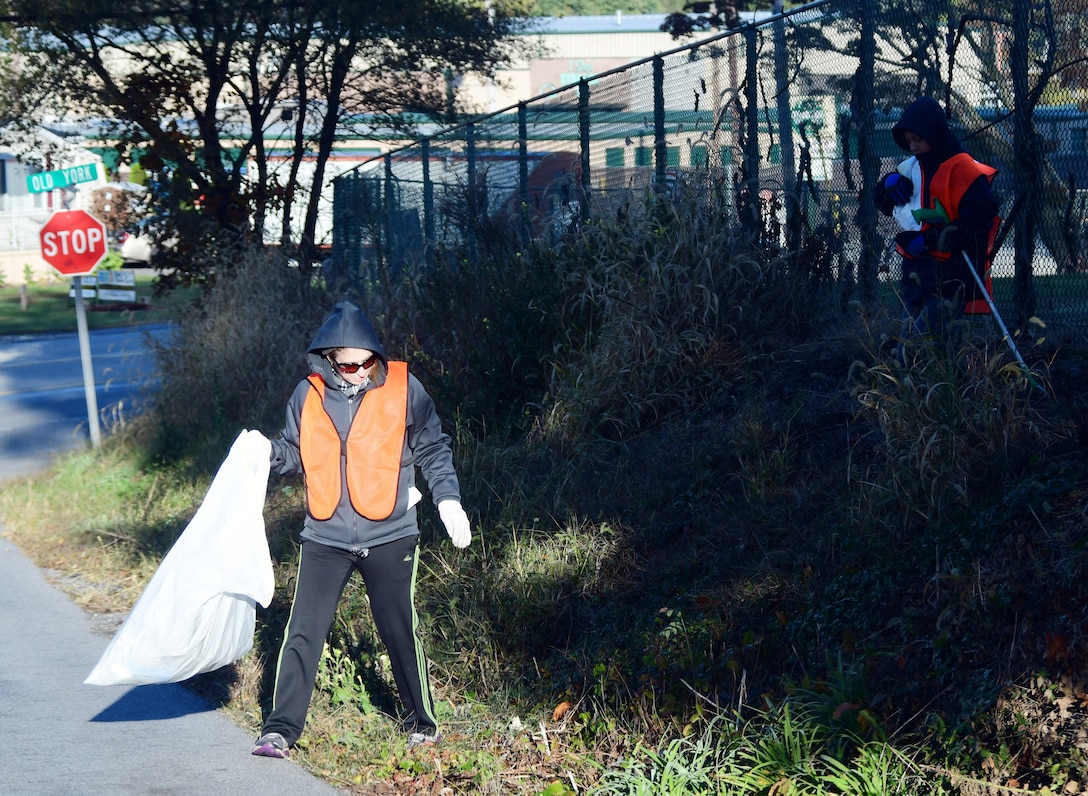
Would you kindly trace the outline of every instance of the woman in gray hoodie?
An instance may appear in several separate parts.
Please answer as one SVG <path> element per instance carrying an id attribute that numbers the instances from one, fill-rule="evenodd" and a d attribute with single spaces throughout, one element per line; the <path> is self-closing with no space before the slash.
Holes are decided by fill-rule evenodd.
<path id="1" fill-rule="evenodd" d="M 416 634 L 417 620 L 413 599 L 418 557 L 418 530 L 415 505 L 422 495 L 415 486 L 415 471 L 418 466 L 454 546 L 464 549 L 471 541 L 470 525 L 462 506 L 448 435 L 443 432 L 432 399 L 403 362 L 389 362 L 366 315 L 354 303 L 339 302 L 308 348 L 309 376 L 298 384 L 287 405 L 285 429 L 271 443 L 271 470 L 282 475 L 306 474 L 307 507 L 295 594 L 279 658 L 272 705 L 252 754 L 284 758 L 302 733 L 323 648 L 342 591 L 355 570 L 362 576 L 378 633 L 386 647 L 403 711 L 401 716 L 409 747 L 438 741 L 425 653 Z"/>

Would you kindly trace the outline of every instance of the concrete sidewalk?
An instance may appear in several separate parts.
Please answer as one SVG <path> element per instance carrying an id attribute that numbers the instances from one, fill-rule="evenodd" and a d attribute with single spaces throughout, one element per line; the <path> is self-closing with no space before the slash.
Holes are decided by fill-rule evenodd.
<path id="1" fill-rule="evenodd" d="M 291 794 L 295 796 L 331 796 L 340 792 L 291 762 L 251 756 L 253 738 L 202 699 L 179 685 L 97 687 L 82 684 L 110 640 L 93 632 L 92 618 L 53 586 L 14 544 L 0 536 L 0 705 L 0 793 L 33 796 L 188 794 L 203 796 L 245 796 L 249 794 Z"/>

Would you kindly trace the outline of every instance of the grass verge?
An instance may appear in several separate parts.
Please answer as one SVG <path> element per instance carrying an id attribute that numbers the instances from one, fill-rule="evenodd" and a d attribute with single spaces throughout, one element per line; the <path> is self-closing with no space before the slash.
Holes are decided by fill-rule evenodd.
<path id="1" fill-rule="evenodd" d="M 23 298 L 20 287 L 0 287 L 0 334 L 32 334 L 56 332 L 76 332 L 77 326 L 74 298 L 69 297 L 70 280 L 58 278 L 30 283 L 26 289 L 26 308 L 23 310 Z M 118 304 L 99 304 L 87 299 L 86 305 L 88 329 L 114 328 L 142 323 L 156 323 L 174 320 L 180 307 L 187 305 L 198 295 L 198 289 L 179 289 L 145 304 L 132 305 Z M 155 276 L 148 274 L 137 274 L 136 279 L 136 296 L 151 298 Z"/>

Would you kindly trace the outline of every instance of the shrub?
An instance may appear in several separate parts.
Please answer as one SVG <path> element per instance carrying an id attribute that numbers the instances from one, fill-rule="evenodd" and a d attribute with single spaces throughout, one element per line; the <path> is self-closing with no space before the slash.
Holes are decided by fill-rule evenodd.
<path id="1" fill-rule="evenodd" d="M 561 307 L 563 336 L 558 345 L 543 432 L 566 439 L 599 432 L 611 437 L 634 433 L 657 421 L 710 401 L 722 388 L 737 379 L 748 356 L 776 342 L 803 334 L 825 321 L 828 303 L 817 298 L 826 285 L 759 243 L 735 219 L 726 194 L 697 187 L 678 187 L 671 197 L 627 206 L 613 219 L 600 219 L 587 225 L 564 247 L 564 302 Z"/>
<path id="2" fill-rule="evenodd" d="M 156 455 L 175 459 L 208 450 L 211 461 L 218 462 L 229 443 L 243 428 L 259 428 L 269 435 L 282 427 L 284 406 L 297 381 L 306 375 L 304 354 L 317 328 L 329 311 L 334 300 L 277 255 L 254 249 L 207 288 L 203 299 L 184 312 L 176 329 L 164 341 L 151 343 L 161 374 L 161 388 L 148 419 L 157 427 Z"/>
<path id="3" fill-rule="evenodd" d="M 972 499 L 999 489 L 1010 468 L 1042 443 L 1048 433 L 1033 404 L 1041 395 L 1032 376 L 991 346 L 967 343 L 951 358 L 930 345 L 917 350 L 906 364 L 878 360 L 865 369 L 855 390 L 863 417 L 869 419 L 879 432 L 878 455 L 880 471 L 862 482 L 896 508 L 909 524 L 921 522 L 934 526 L 972 503 Z"/>
<path id="4" fill-rule="evenodd" d="M 405 305 L 398 307 L 409 322 L 412 361 L 435 398 L 443 416 L 451 415 L 453 409 L 465 417 L 493 428 L 524 427 L 526 416 L 535 416 L 547 390 L 562 316 L 556 310 L 560 302 L 560 264 L 552 251 L 535 245 L 523 250 L 494 246 L 491 252 L 474 259 L 452 250 L 439 250 L 430 266 L 413 282 Z"/>

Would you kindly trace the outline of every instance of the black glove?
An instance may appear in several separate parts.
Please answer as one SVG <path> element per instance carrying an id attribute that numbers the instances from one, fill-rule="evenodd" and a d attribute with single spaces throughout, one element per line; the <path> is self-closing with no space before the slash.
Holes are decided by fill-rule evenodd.
<path id="1" fill-rule="evenodd" d="M 957 251 L 963 248 L 963 242 L 959 227 L 953 223 L 947 224 L 936 224 L 928 227 L 924 233 L 925 247 L 931 251 L 952 252 Z"/>
<path id="2" fill-rule="evenodd" d="M 904 205 L 908 203 L 913 193 L 914 187 L 912 181 L 898 172 L 892 172 L 885 177 L 882 182 L 886 198 L 891 201 L 894 205 Z"/>
<path id="3" fill-rule="evenodd" d="M 928 248 L 926 244 L 926 234 L 919 231 L 905 231 L 896 235 L 895 242 L 898 248 L 908 257 L 916 258 L 924 256 L 927 252 Z"/>

